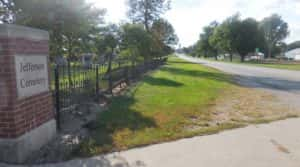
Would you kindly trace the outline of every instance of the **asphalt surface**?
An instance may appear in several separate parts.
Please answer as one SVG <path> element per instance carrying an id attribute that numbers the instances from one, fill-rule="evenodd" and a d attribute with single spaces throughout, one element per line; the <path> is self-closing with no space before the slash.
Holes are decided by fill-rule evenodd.
<path id="1" fill-rule="evenodd" d="M 141 148 L 84 159 L 78 159 L 62 163 L 41 165 L 34 166 L 37 167 L 300 167 L 300 119 L 296 118 L 262 125 L 254 125 L 244 128 L 227 131 L 218 134 L 206 136 L 201 136 L 188 139 L 184 139 L 172 142 L 154 145 Z M 223 63 L 213 62 L 187 57 L 183 55 L 178 56 L 191 62 L 198 63 L 215 68 L 234 75 L 237 81 L 244 86 L 267 90 L 286 101 L 286 104 L 295 107 L 299 107 L 300 81 L 300 72 L 248 66 Z M 10 165 L 0 163 L 0 167 L 6 167 Z"/>
<path id="2" fill-rule="evenodd" d="M 272 93 L 279 98 L 287 105 L 291 107 L 298 108 L 300 107 L 300 71 L 285 70 L 270 68 L 252 66 L 248 65 L 244 65 L 228 63 L 211 61 L 189 57 L 182 54 L 178 54 L 177 56 L 188 61 L 201 64 L 207 66 L 217 69 L 230 74 L 234 75 L 237 82 L 242 85 L 248 87 L 262 89 L 268 91 Z"/>

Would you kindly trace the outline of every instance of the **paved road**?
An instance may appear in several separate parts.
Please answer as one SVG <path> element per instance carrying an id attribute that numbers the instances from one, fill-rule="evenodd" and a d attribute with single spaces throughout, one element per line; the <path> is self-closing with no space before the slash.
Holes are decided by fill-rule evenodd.
<path id="1" fill-rule="evenodd" d="M 279 98 L 288 105 L 295 108 L 300 108 L 300 71 L 283 70 L 277 69 L 260 67 L 245 65 L 226 63 L 210 61 L 185 56 L 185 55 L 180 54 L 177 56 L 188 61 L 201 64 L 218 69 L 227 73 L 234 75 L 237 81 L 242 85 L 249 87 L 263 89 L 271 92 Z"/>
<path id="2" fill-rule="evenodd" d="M 134 149 L 118 153 L 114 153 L 87 159 L 81 159 L 70 161 L 63 163 L 43 165 L 38 167 L 300 167 L 300 119 L 290 119 L 269 124 L 261 125 L 255 125 L 244 128 L 224 132 L 214 135 L 190 138 L 168 143 L 154 145 L 142 148 Z M 282 98 L 288 104 L 295 107 L 299 106 L 300 82 L 300 72 L 246 66 L 222 63 L 210 62 L 202 60 L 189 58 L 182 55 L 178 56 L 190 61 L 203 64 L 236 75 L 237 80 L 242 84 L 251 87 L 267 90 Z M 5 167 L 9 165 L 0 164 L 0 167 Z"/>

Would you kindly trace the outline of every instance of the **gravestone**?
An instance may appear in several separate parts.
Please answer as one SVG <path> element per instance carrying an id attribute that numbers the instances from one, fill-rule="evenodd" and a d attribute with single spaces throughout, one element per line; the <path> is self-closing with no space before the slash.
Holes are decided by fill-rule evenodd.
<path id="1" fill-rule="evenodd" d="M 82 54 L 82 61 L 81 62 L 84 67 L 90 67 L 94 64 L 93 63 L 94 54 L 90 53 L 86 53 L 88 54 Z"/>
<path id="2" fill-rule="evenodd" d="M 65 58 L 62 56 L 56 56 L 55 59 L 55 64 L 59 66 L 66 66 L 68 62 L 67 62 L 66 58 Z"/>
<path id="3" fill-rule="evenodd" d="M 50 91 L 49 52 L 49 36 L 48 32 L 36 29 L 13 25 L 1 24 L 0 27 L 0 161 L 15 163 L 22 163 L 33 152 L 39 149 L 51 140 L 56 135 L 56 122 L 54 118 L 54 112 L 52 95 Z"/>

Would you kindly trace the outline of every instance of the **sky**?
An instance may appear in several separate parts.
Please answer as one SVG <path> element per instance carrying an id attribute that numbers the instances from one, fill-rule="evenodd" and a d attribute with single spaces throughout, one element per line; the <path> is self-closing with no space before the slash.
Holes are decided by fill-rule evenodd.
<path id="1" fill-rule="evenodd" d="M 260 20 L 274 13 L 281 15 L 284 20 L 289 23 L 290 35 L 285 41 L 289 43 L 300 39 L 300 0 L 172 0 L 171 10 L 162 16 L 170 21 L 169 22 L 173 25 L 178 36 L 179 37 L 181 46 L 189 46 L 193 44 L 198 40 L 204 26 L 208 25 L 210 22 L 215 21 L 221 22 L 228 17 L 239 12 L 242 18 L 246 18 L 251 17 Z M 86 0 L 92 3 L 97 7 L 102 8 L 106 8 L 107 12 L 104 20 L 108 23 L 117 23 L 127 20 L 126 15 L 127 8 L 126 3 L 127 0 Z"/>

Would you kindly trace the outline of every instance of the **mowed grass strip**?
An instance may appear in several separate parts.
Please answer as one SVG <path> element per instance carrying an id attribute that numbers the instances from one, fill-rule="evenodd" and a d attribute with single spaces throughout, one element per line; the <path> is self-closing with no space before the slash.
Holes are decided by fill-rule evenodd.
<path id="1" fill-rule="evenodd" d="M 81 144 L 80 149 L 76 151 L 82 156 L 87 156 L 107 152 L 127 149 L 134 147 L 163 142 L 196 135 L 215 133 L 221 130 L 237 127 L 240 125 L 227 123 L 211 127 L 204 122 L 210 122 L 213 118 L 209 108 L 215 104 L 215 100 L 222 95 L 225 90 L 231 89 L 232 85 L 230 76 L 216 70 L 196 64 L 186 62 L 175 57 L 171 57 L 166 65 L 160 69 L 144 77 L 142 81 L 131 89 L 124 95 L 118 97 L 114 97 L 107 111 L 100 114 L 93 128 L 92 137 Z M 186 130 L 194 126 L 204 126 L 198 130 Z"/>
<path id="2" fill-rule="evenodd" d="M 290 70 L 299 71 L 300 69 L 300 64 L 280 64 L 280 62 L 276 63 L 275 62 L 273 63 L 267 64 L 269 63 L 264 63 L 252 61 L 248 62 L 243 62 L 243 63 L 239 61 L 235 61 L 231 63 L 235 63 L 249 65 L 261 67 L 271 68 L 280 69 Z M 232 62 L 226 61 L 230 63 Z"/>
<path id="3" fill-rule="evenodd" d="M 254 66 L 263 67 L 279 69 L 292 70 L 296 71 L 300 71 L 300 63 L 292 64 L 280 64 L 280 62 L 277 63 L 273 62 L 275 63 L 270 63 L 270 64 L 258 62 L 252 61 L 240 62 L 240 59 L 235 59 L 237 58 L 233 59 L 233 62 L 230 62 L 230 61 L 226 59 L 227 60 L 219 60 L 219 61 L 228 63 L 241 64 L 246 65 L 250 65 Z M 212 58 L 208 58 L 207 60 L 216 61 Z"/>
<path id="4" fill-rule="evenodd" d="M 254 65 L 262 67 L 274 68 L 279 69 L 293 70 L 300 71 L 300 64 L 264 64 L 254 63 L 250 65 Z"/>

